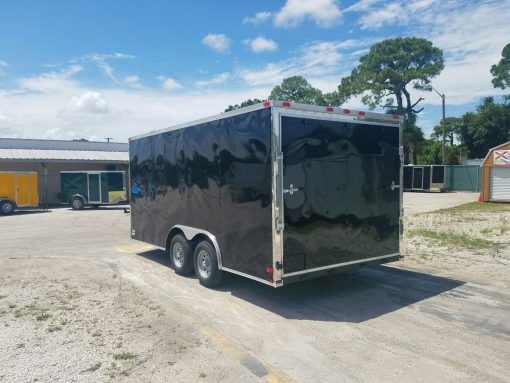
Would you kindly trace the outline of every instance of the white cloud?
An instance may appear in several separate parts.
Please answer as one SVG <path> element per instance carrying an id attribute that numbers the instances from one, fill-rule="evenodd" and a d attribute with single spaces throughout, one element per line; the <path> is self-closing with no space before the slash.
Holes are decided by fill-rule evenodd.
<path id="1" fill-rule="evenodd" d="M 315 22 L 319 27 L 328 28 L 333 26 L 340 22 L 342 18 L 342 14 L 339 8 L 336 0 L 316 0 L 312 1 L 308 0 L 287 0 L 285 4 L 279 12 L 275 16 L 274 23 L 280 27 L 294 27 L 298 25 L 308 18 Z"/>
<path id="2" fill-rule="evenodd" d="M 106 100 L 102 97 L 100 93 L 92 91 L 88 91 L 77 97 L 72 97 L 65 107 L 65 112 L 74 114 L 89 115 L 97 115 L 109 113 L 110 109 Z"/>
<path id="3" fill-rule="evenodd" d="M 10 65 L 6 62 L 2 60 L 0 60 L 0 67 L 8 68 L 9 66 Z"/>
<path id="4" fill-rule="evenodd" d="M 223 73 L 215 76 L 210 80 L 206 81 L 207 80 L 203 80 L 195 82 L 195 86 L 198 87 L 206 87 L 212 85 L 216 85 L 224 83 L 232 77 L 229 73 Z"/>
<path id="5" fill-rule="evenodd" d="M 365 11 L 372 8 L 372 6 L 380 2 L 382 0 L 361 0 L 344 9 L 343 13 L 354 12 Z"/>
<path id="6" fill-rule="evenodd" d="M 353 68 L 359 58 L 358 54 L 354 56 L 352 51 L 358 51 L 369 46 L 380 39 L 351 39 L 342 41 L 318 41 L 306 44 L 300 48 L 297 55 L 286 60 L 266 64 L 264 67 L 255 69 L 245 68 L 236 73 L 248 86 L 253 86 L 265 84 L 274 86 L 280 83 L 284 78 L 295 75 L 300 75 L 306 78 L 324 78 L 333 75 L 337 76 L 336 85 L 340 82 L 342 72 L 346 74 Z"/>
<path id="7" fill-rule="evenodd" d="M 139 76 L 135 75 L 132 75 L 124 77 L 123 82 L 127 85 L 134 88 L 140 88 L 142 87 Z"/>
<path id="8" fill-rule="evenodd" d="M 274 40 L 265 38 L 265 37 L 260 36 L 256 38 L 251 40 L 244 40 L 245 44 L 249 46 L 252 51 L 252 52 L 257 53 L 273 51 L 275 51 L 278 49 L 278 45 Z"/>
<path id="9" fill-rule="evenodd" d="M 158 76 L 157 79 L 162 82 L 162 87 L 167 90 L 171 91 L 176 90 L 182 88 L 182 85 L 172 78 L 163 76 Z"/>
<path id="10" fill-rule="evenodd" d="M 250 24 L 257 25 L 261 23 L 265 22 L 270 19 L 272 13 L 268 12 L 258 12 L 252 17 L 245 17 L 243 20 L 243 24 Z"/>
<path id="11" fill-rule="evenodd" d="M 219 53 L 224 53 L 228 52 L 230 47 L 231 41 L 225 34 L 215 34 L 209 33 L 202 41 L 204 45 L 208 46 L 215 51 Z"/>
<path id="12" fill-rule="evenodd" d="M 398 23 L 404 23 L 409 20 L 401 15 L 406 14 L 399 3 L 395 2 L 394 3 L 390 3 L 385 6 L 378 9 L 373 10 L 369 13 L 361 17 L 360 22 L 363 29 L 378 29 L 385 25 L 385 24 L 390 25 Z"/>
<path id="13" fill-rule="evenodd" d="M 73 86 L 75 83 L 72 77 L 83 70 L 83 67 L 79 65 L 71 65 L 71 66 L 58 72 L 49 72 L 36 76 L 20 78 L 18 81 L 19 85 L 25 90 L 39 92 L 59 92 L 63 89 L 67 89 Z"/>
<path id="14" fill-rule="evenodd" d="M 114 74 L 114 69 L 109 62 L 111 60 L 128 60 L 133 59 L 136 57 L 131 55 L 122 53 L 113 53 L 109 54 L 97 53 L 92 53 L 83 56 L 77 59 L 70 60 L 71 62 L 78 63 L 91 62 L 95 64 L 100 69 L 102 73 L 116 83 L 121 84 L 122 82 L 118 80 Z"/>

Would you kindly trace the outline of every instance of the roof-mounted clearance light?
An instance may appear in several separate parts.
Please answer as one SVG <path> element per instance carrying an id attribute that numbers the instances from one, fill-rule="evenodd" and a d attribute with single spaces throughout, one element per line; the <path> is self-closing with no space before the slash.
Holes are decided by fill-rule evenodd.
<path id="1" fill-rule="evenodd" d="M 285 101 L 281 103 L 281 106 L 284 107 L 291 107 L 291 103 L 286 101 Z"/>
<path id="2" fill-rule="evenodd" d="M 342 113 L 345 114 L 350 114 L 351 111 L 348 109 L 342 109 Z"/>
<path id="3" fill-rule="evenodd" d="M 364 117 L 366 113 L 362 111 L 360 111 L 357 113 L 359 117 Z"/>
<path id="4" fill-rule="evenodd" d="M 334 110 L 334 108 L 332 107 L 326 107 L 326 112 L 333 112 Z"/>
<path id="5" fill-rule="evenodd" d="M 269 101 L 265 101 L 264 103 L 263 101 L 263 106 L 266 107 L 267 107 L 271 106 L 271 102 Z"/>
<path id="6" fill-rule="evenodd" d="M 398 120 L 399 118 L 399 116 L 395 114 L 393 114 L 392 117 L 394 120 Z"/>

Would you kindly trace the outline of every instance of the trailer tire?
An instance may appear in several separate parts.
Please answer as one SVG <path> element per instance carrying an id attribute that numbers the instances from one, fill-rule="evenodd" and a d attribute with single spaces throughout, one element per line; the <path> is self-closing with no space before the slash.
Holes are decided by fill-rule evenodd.
<path id="1" fill-rule="evenodd" d="M 82 198 L 78 197 L 74 197 L 71 202 L 72 209 L 75 210 L 82 210 L 84 207 L 84 202 Z"/>
<path id="2" fill-rule="evenodd" d="M 193 256 L 191 247 L 188 241 L 182 236 L 182 235 L 178 234 L 173 237 L 169 247 L 169 251 L 170 259 L 172 265 L 176 273 L 180 275 L 189 275 L 193 270 Z"/>
<path id="3" fill-rule="evenodd" d="M 219 269 L 217 255 L 215 250 L 208 241 L 200 241 L 195 249 L 194 258 L 195 272 L 199 280 L 200 284 L 206 287 L 216 287 L 221 281 L 223 273 Z"/>
<path id="4" fill-rule="evenodd" d="M 1 214 L 8 215 L 13 213 L 14 209 L 14 204 L 11 202 L 7 200 L 0 202 L 0 210 Z"/>

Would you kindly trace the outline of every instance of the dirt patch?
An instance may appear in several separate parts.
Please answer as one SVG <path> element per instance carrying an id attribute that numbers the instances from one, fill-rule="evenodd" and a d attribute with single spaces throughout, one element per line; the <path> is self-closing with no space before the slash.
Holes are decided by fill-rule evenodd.
<path id="1" fill-rule="evenodd" d="M 443 270 L 480 276 L 486 274 L 493 277 L 509 280 L 510 252 L 508 248 L 510 241 L 510 205 L 490 203 L 479 203 L 473 202 L 445 209 L 438 210 L 426 213 L 410 214 L 405 216 L 404 246 L 405 263 L 430 264 Z"/>

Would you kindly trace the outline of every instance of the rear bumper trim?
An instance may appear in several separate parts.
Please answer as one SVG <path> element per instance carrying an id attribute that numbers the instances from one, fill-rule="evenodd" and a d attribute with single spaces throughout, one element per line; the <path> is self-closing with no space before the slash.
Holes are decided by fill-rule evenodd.
<path id="1" fill-rule="evenodd" d="M 399 256 L 399 253 L 393 253 L 393 254 L 361 259 L 331 265 L 325 266 L 309 269 L 288 273 L 282 274 L 282 278 L 295 276 L 298 275 L 316 272 L 316 271 L 320 271 L 330 269 L 351 265 L 367 262 Z"/>

